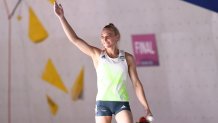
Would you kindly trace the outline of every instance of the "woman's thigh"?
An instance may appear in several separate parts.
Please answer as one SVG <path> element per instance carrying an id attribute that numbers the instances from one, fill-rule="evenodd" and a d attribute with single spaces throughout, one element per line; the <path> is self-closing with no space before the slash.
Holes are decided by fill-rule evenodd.
<path id="1" fill-rule="evenodd" d="M 117 122 L 118 123 L 133 123 L 133 118 L 132 113 L 128 110 L 124 110 L 120 111 L 120 112 L 116 114 L 115 118 Z"/>
<path id="2" fill-rule="evenodd" d="M 95 117 L 96 123 L 111 123 L 112 117 L 113 116 L 97 116 Z"/>

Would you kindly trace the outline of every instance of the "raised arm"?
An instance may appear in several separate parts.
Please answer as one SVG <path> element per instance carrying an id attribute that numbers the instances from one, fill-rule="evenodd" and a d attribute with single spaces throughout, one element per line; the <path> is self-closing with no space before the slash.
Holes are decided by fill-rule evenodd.
<path id="1" fill-rule="evenodd" d="M 147 101 L 145 96 L 143 87 L 139 79 L 136 69 L 136 65 L 134 59 L 132 55 L 128 53 L 126 53 L 126 57 L 128 65 L 129 70 L 128 68 L 129 75 L 134 87 L 137 97 L 144 108 L 147 114 L 146 114 L 147 116 L 152 115 L 152 114 Z"/>
<path id="2" fill-rule="evenodd" d="M 92 58 L 97 55 L 100 54 L 100 49 L 97 48 L 90 45 L 85 41 L 79 37 L 77 35 L 73 29 L 67 21 L 64 15 L 64 11 L 61 5 L 62 4 L 58 4 L 55 0 L 54 9 L 55 14 L 58 16 L 58 17 L 60 21 L 64 31 L 70 41 L 83 52 L 88 55 L 92 57 Z"/>

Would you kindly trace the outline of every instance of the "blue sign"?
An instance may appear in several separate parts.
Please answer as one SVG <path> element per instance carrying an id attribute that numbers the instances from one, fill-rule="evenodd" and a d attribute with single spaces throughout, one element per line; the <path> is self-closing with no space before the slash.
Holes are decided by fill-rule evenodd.
<path id="1" fill-rule="evenodd" d="M 197 5 L 202 7 L 213 11 L 218 12 L 218 0 L 182 0 L 196 5 Z"/>

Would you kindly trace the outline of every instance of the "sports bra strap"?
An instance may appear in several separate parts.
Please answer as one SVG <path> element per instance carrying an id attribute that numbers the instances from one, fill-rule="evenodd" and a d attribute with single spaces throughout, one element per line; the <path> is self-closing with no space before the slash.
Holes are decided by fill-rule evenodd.
<path id="1" fill-rule="evenodd" d="M 125 52 L 122 50 L 120 50 L 119 57 L 119 59 L 123 61 L 125 58 Z"/>

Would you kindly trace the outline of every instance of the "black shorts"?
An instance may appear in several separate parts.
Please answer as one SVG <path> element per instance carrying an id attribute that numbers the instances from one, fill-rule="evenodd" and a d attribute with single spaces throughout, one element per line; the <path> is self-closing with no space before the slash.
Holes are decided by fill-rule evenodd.
<path id="1" fill-rule="evenodd" d="M 112 116 L 113 114 L 115 115 L 120 112 L 120 111 L 125 110 L 131 111 L 130 107 L 129 102 L 113 101 L 97 101 L 96 104 L 96 116 Z"/>

